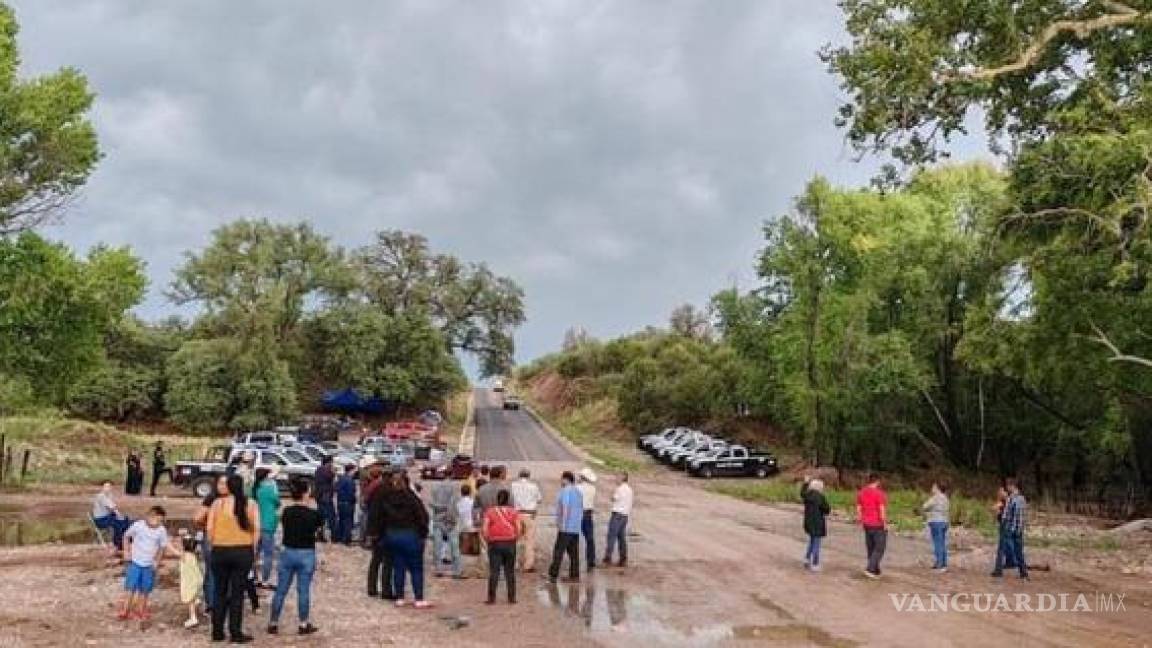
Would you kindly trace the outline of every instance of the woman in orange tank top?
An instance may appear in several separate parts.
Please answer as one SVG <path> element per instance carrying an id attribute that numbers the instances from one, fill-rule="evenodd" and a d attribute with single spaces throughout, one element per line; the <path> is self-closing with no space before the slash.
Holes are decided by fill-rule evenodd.
<path id="1" fill-rule="evenodd" d="M 219 642 L 224 639 L 224 622 L 227 615 L 229 636 L 233 643 L 249 643 L 253 638 L 242 631 L 243 600 L 248 574 L 253 569 L 255 552 L 258 543 L 260 524 L 258 508 L 245 494 L 243 479 L 235 473 L 227 478 L 228 495 L 217 499 L 213 504 L 208 514 L 207 531 L 212 547 L 210 568 L 213 572 L 216 590 L 216 604 L 212 611 L 212 639 Z"/>

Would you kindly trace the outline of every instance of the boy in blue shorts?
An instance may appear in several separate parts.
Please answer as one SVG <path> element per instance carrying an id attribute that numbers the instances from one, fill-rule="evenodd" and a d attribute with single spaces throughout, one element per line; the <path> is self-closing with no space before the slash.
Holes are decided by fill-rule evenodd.
<path id="1" fill-rule="evenodd" d="M 123 535 L 124 554 L 130 558 L 126 566 L 124 583 L 125 591 L 125 598 L 117 614 L 117 619 L 124 620 L 134 618 L 144 620 L 149 619 L 148 598 L 154 586 L 156 567 L 167 548 L 175 555 L 175 549 L 170 547 L 169 537 L 163 523 L 166 516 L 165 510 L 159 506 L 155 506 L 150 509 L 146 518 L 135 522 Z"/>

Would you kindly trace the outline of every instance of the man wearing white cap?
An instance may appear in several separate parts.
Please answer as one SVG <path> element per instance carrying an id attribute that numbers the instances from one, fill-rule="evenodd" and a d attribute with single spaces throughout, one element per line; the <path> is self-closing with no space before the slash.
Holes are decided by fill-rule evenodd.
<path id="1" fill-rule="evenodd" d="M 589 572 L 595 568 L 596 556 L 594 534 L 594 506 L 596 494 L 595 482 L 597 481 L 597 476 L 590 468 L 585 467 L 578 474 L 579 481 L 577 488 L 581 493 L 583 505 L 583 516 L 581 526 L 581 534 L 584 538 L 586 549 L 586 559 Z"/>

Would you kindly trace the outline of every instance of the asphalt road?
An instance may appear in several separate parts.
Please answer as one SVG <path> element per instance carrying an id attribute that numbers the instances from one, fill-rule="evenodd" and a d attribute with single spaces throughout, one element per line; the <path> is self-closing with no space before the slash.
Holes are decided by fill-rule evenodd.
<path id="1" fill-rule="evenodd" d="M 572 462 L 580 460 L 547 431 L 529 414 L 522 410 L 503 410 L 502 405 L 502 395 L 487 389 L 476 389 L 474 400 L 474 413 L 476 441 L 475 455 L 478 460 L 489 462 L 496 461 L 557 461 Z"/>

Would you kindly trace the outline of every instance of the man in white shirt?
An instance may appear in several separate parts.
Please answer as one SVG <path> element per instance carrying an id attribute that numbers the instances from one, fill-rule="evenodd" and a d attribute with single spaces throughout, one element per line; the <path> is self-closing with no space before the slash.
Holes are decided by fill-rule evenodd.
<path id="1" fill-rule="evenodd" d="M 535 572 L 536 528 L 535 520 L 542 495 L 538 485 L 530 479 L 530 471 L 526 468 L 522 468 L 519 472 L 519 479 L 510 486 L 512 500 L 523 526 L 523 533 L 518 542 L 517 555 L 521 562 L 521 569 L 526 572 Z"/>
<path id="2" fill-rule="evenodd" d="M 588 571 L 592 571 L 595 566 L 594 515 L 594 505 L 596 493 L 595 483 L 597 478 L 594 472 L 586 466 L 578 474 L 579 481 L 577 488 L 581 493 L 583 504 L 583 515 L 581 527 L 581 533 L 586 545 L 585 557 L 588 565 Z"/>
<path id="3" fill-rule="evenodd" d="M 618 475 L 618 485 L 612 496 L 612 511 L 608 527 L 608 533 L 606 541 L 606 551 L 603 563 L 606 567 L 611 565 L 615 545 L 618 541 L 620 550 L 620 561 L 617 566 L 624 567 L 627 563 L 627 526 L 633 505 L 633 493 L 628 481 L 628 475 L 625 471 Z"/>

